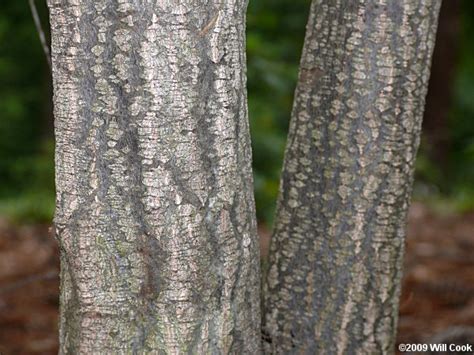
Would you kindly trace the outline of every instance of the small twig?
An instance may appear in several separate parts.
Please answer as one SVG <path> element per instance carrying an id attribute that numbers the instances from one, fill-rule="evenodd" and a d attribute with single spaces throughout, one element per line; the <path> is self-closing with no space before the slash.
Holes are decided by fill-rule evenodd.
<path id="1" fill-rule="evenodd" d="M 217 13 L 210 21 L 198 34 L 199 36 L 203 36 L 210 30 L 212 26 L 216 23 L 219 16 L 219 12 L 217 12 Z"/>
<path id="2" fill-rule="evenodd" d="M 43 48 L 44 53 L 46 57 L 49 68 L 52 70 L 52 67 L 50 51 L 47 44 L 46 39 L 41 23 L 36 6 L 35 1 L 36 0 L 29 0 L 29 5 L 31 10 L 35 25 L 37 31 Z"/>
<path id="3" fill-rule="evenodd" d="M 22 287 L 37 281 L 48 280 L 54 279 L 58 277 L 58 273 L 55 271 L 49 271 L 44 273 L 30 276 L 24 278 L 18 281 L 12 283 L 0 288 L 0 294 L 6 293 Z"/>

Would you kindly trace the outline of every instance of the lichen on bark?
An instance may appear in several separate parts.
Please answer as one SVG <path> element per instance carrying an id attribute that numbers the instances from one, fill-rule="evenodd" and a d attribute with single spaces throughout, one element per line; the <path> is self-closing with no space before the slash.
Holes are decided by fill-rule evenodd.
<path id="1" fill-rule="evenodd" d="M 331 354 L 385 354 L 393 352 L 397 317 L 406 215 L 410 198 L 412 178 L 429 75 L 430 61 L 434 43 L 440 0 L 312 0 L 286 151 L 264 295 L 264 344 L 266 353 Z"/>
<path id="2" fill-rule="evenodd" d="M 61 257 L 60 350 L 62 354 L 180 353 L 257 353 L 259 349 L 260 319 L 258 246 L 251 169 L 251 153 L 247 112 L 245 66 L 245 0 L 166 1 L 104 0 L 49 0 L 52 46 L 56 155 L 57 204 L 55 222 Z"/>

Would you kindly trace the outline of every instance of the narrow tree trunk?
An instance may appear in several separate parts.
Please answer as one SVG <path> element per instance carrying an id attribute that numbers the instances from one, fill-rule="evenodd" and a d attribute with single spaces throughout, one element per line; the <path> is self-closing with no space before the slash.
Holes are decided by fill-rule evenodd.
<path id="1" fill-rule="evenodd" d="M 74 354 L 171 353 L 257 353 L 259 346 L 259 260 L 251 171 L 251 152 L 248 129 L 245 69 L 245 0 L 170 1 L 102 0 L 49 0 L 52 40 L 55 118 L 57 206 L 55 221 L 61 254 L 60 352 Z"/>
<path id="2" fill-rule="evenodd" d="M 393 352 L 399 297 L 406 214 L 409 203 L 414 161 L 419 140 L 421 122 L 438 15 L 441 0 L 313 0 L 307 31 L 284 165 L 275 229 L 271 246 L 265 298 L 264 330 L 267 336 L 266 349 L 276 353 L 332 354 L 383 354 Z"/>

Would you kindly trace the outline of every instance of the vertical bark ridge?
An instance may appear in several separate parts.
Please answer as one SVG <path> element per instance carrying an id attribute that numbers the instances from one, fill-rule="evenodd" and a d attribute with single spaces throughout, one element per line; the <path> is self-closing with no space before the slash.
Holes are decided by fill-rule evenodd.
<path id="1" fill-rule="evenodd" d="M 55 223 L 61 251 L 60 353 L 257 353 L 259 349 L 259 266 L 247 112 L 244 45 L 246 1 L 209 0 L 203 1 L 49 0 L 52 35 L 54 99 L 55 111 L 57 204 Z"/>
<path id="2" fill-rule="evenodd" d="M 429 75 L 430 61 L 434 43 L 440 0 L 356 0 L 313 0 L 308 23 L 285 158 L 265 289 L 264 331 L 266 335 L 265 350 L 269 353 L 342 354 L 380 354 L 393 352 L 397 316 L 406 216 L 410 198 L 415 156 L 419 141 L 420 128 Z"/>

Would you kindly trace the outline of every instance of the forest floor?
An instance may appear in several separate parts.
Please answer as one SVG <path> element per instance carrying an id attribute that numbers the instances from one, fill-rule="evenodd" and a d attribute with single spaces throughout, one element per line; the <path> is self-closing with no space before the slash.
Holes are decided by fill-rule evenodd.
<path id="1" fill-rule="evenodd" d="M 425 343 L 431 341 L 438 343 L 454 343 L 465 344 L 474 342 L 474 213 L 459 215 L 442 215 L 435 213 L 422 204 L 414 203 L 410 211 L 397 343 Z M 58 283 L 59 260 L 57 247 L 49 226 L 45 225 L 15 226 L 0 218 L 0 355 L 47 354 L 57 354 Z M 268 247 L 268 232 L 261 228 L 261 244 L 264 254 Z"/>

